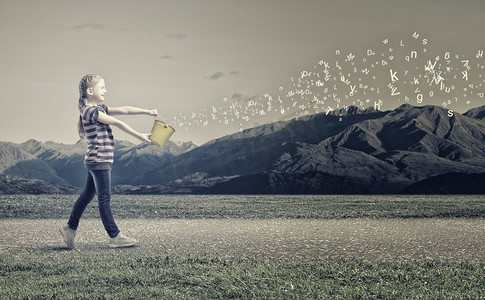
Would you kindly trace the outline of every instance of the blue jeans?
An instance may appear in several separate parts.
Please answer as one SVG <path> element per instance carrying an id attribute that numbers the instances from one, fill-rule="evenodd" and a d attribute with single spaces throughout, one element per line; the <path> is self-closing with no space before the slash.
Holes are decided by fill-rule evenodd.
<path id="1" fill-rule="evenodd" d="M 99 211 L 102 222 L 108 234 L 111 238 L 116 237 L 120 232 L 114 220 L 110 206 L 111 196 L 111 170 L 89 170 L 88 173 L 85 186 L 83 190 L 74 205 L 69 219 L 68 224 L 71 229 L 77 230 L 81 216 L 89 203 L 90 203 L 97 193 Z"/>

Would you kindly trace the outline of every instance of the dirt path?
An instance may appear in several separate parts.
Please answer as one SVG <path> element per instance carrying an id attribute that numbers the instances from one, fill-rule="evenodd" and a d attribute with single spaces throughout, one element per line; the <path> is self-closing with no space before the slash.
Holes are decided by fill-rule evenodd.
<path id="1" fill-rule="evenodd" d="M 107 236 L 99 219 L 82 219 L 76 240 L 76 246 L 79 252 L 120 251 L 139 251 L 149 254 L 215 254 L 230 259 L 246 258 L 296 260 L 309 260 L 341 257 L 346 258 L 354 257 L 383 260 L 393 259 L 411 260 L 425 257 L 476 262 L 485 260 L 485 219 L 401 219 L 379 220 L 357 219 L 331 220 L 281 219 L 259 220 L 211 219 L 186 220 L 180 219 L 117 219 L 118 226 L 125 234 L 139 239 L 139 245 L 133 249 L 112 250 L 107 247 Z M 57 227 L 64 224 L 66 220 L 51 220 L 0 219 L 0 255 L 28 252 L 66 251 Z"/>

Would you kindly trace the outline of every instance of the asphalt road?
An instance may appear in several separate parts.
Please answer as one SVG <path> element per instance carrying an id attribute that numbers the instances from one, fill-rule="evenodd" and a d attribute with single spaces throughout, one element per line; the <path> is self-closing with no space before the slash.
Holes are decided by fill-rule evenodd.
<path id="1" fill-rule="evenodd" d="M 235 219 L 117 219 L 118 227 L 125 235 L 136 238 L 140 243 L 135 247 L 128 249 L 111 249 L 107 247 L 108 238 L 100 219 L 82 219 L 76 238 L 76 252 L 140 251 L 148 255 L 157 254 L 174 254 L 178 255 L 193 254 L 214 254 L 227 259 L 290 260 L 311 260 L 331 258 L 365 258 L 371 260 L 411 260 L 427 258 L 458 261 L 479 262 L 485 260 L 485 219 L 354 219 L 332 220 L 284 219 L 255 220 Z M 61 236 L 57 227 L 65 224 L 66 220 L 42 219 L 38 220 L 22 219 L 0 219 L 0 255 L 13 255 L 24 252 L 67 252 Z"/>

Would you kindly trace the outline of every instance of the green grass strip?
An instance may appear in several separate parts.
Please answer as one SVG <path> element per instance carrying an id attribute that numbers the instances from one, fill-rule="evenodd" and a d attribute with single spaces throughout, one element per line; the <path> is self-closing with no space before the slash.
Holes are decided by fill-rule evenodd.
<path id="1" fill-rule="evenodd" d="M 60 253 L 20 253 L 12 256 L 0 255 L 0 299 L 207 299 L 478 299 L 482 299 L 485 282 L 485 263 L 475 264 L 437 261 L 433 260 L 375 262 L 359 259 L 304 262 L 242 260 L 238 261 L 224 261 L 213 255 L 191 256 L 178 256 L 163 254 L 147 256 L 143 254 L 119 251 L 112 251 L 100 253 L 78 253 L 65 251 Z"/>
<path id="2" fill-rule="evenodd" d="M 433 195 L 429 196 L 387 195 L 276 195 L 253 195 L 249 196 L 233 195 L 112 195 L 112 208 L 116 218 L 185 218 L 189 219 L 206 218 L 229 218 L 260 219 L 289 218 L 322 219 L 367 218 L 485 218 L 485 195 Z M 0 218 L 10 218 L 51 219 L 67 218 L 77 197 L 76 195 L 0 195 Z M 100 218 L 95 198 L 85 212 L 82 218 Z"/>

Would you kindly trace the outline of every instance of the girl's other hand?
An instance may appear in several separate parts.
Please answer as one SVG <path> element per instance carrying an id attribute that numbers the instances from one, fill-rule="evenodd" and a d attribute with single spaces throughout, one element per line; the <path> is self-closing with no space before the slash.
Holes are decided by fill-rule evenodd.
<path id="1" fill-rule="evenodd" d="M 149 110 L 149 115 L 152 116 L 158 116 L 158 111 L 155 109 L 151 110 Z"/>

